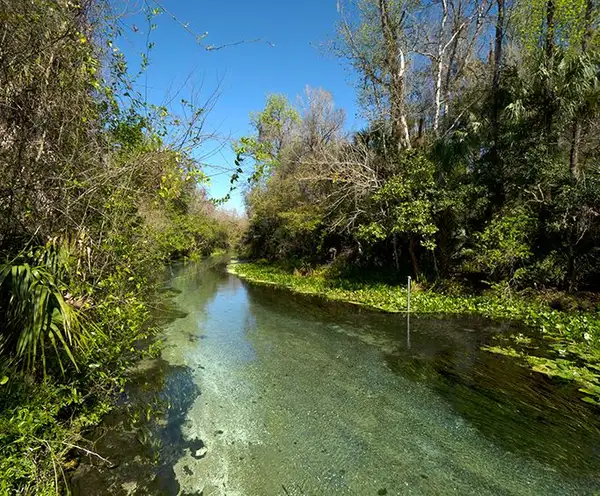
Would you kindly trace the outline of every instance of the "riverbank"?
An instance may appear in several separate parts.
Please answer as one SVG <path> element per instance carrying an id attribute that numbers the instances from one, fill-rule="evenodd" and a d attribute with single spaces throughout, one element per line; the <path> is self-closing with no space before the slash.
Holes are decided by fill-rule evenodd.
<path id="1" fill-rule="evenodd" d="M 491 293 L 483 295 L 449 295 L 432 291 L 411 291 L 411 313 L 475 314 L 492 319 L 516 321 L 525 327 L 523 333 L 499 336 L 494 346 L 485 347 L 487 351 L 513 357 L 522 365 L 549 376 L 574 381 L 580 386 L 583 401 L 600 405 L 600 318 L 597 311 L 565 311 L 553 309 L 550 302 L 540 297 L 518 293 L 498 295 Z M 307 275 L 291 272 L 277 266 L 260 263 L 234 261 L 228 265 L 228 271 L 249 282 L 279 286 L 300 294 L 317 295 L 329 300 L 346 302 L 382 311 L 395 313 L 407 311 L 407 291 L 405 287 L 381 283 L 368 283 L 330 276 L 326 268 L 318 269 Z"/>
<path id="2" fill-rule="evenodd" d="M 50 375 L 41 382 L 26 374 L 14 373 L 1 388 L 0 411 L 0 494 L 11 494 L 18 491 L 24 494 L 60 494 L 66 488 L 72 471 L 76 469 L 82 456 L 88 454 L 110 465 L 85 439 L 87 433 L 101 422 L 114 407 L 131 377 L 134 366 L 140 359 L 158 356 L 161 343 L 156 340 L 158 321 L 151 316 L 157 299 L 156 288 L 152 287 L 144 298 L 132 295 L 118 303 L 109 296 L 98 302 L 92 316 L 97 334 L 87 353 L 78 355 L 77 370 L 69 370 L 69 376 Z"/>

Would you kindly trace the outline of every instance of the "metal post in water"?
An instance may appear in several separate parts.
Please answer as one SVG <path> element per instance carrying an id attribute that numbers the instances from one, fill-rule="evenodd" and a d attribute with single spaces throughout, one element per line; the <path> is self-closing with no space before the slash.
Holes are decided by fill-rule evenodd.
<path id="1" fill-rule="evenodd" d="M 407 293 L 407 314 L 411 313 L 410 312 L 410 305 L 411 287 L 411 278 L 412 277 L 408 276 Z"/>
<path id="2" fill-rule="evenodd" d="M 411 348 L 410 335 L 410 307 L 411 285 L 411 278 L 412 277 L 408 276 L 407 293 L 407 348 L 409 349 Z"/>

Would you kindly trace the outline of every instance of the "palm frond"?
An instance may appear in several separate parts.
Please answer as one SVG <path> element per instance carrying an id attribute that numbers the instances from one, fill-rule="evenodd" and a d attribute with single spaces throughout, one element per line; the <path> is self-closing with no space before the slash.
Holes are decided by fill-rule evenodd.
<path id="1" fill-rule="evenodd" d="M 41 366 L 45 376 L 47 369 L 47 350 L 52 349 L 62 372 L 66 371 L 62 360 L 65 356 L 77 370 L 76 352 L 87 347 L 90 341 L 92 324 L 83 321 L 83 313 L 65 300 L 67 285 L 61 277 L 65 271 L 64 253 L 54 243 L 44 249 L 32 260 L 16 260 L 0 265 L 0 317 L 3 317 L 4 324 L 0 324 L 0 353 L 12 363 L 33 372 Z"/>

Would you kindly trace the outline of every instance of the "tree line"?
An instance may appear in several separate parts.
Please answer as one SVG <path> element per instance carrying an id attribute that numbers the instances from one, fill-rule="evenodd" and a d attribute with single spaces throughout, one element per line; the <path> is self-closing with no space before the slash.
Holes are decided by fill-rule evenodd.
<path id="1" fill-rule="evenodd" d="M 110 407 L 110 397 L 122 390 L 126 367 L 142 352 L 135 342 L 153 335 L 149 320 L 166 262 L 229 249 L 241 229 L 241 218 L 223 210 L 207 197 L 207 173 L 193 154 L 207 136 L 203 125 L 212 100 L 199 105 L 183 94 L 178 108 L 150 104 L 139 89 L 153 47 L 151 32 L 163 10 L 157 3 L 144 2 L 140 14 L 147 24 L 141 28 L 148 40 L 137 66 L 130 66 L 117 45 L 124 29 L 130 29 L 108 1 L 97 0 L 0 0 L 0 444 L 3 454 L 0 461 L 0 494 L 57 494 L 66 481 L 63 459 L 77 455 L 72 451 L 85 427 L 96 422 Z"/>
<path id="2" fill-rule="evenodd" d="M 254 164 L 246 195 L 249 220 L 246 244 L 249 256 L 309 266 L 335 260 L 335 267 L 415 276 L 422 281 L 466 284 L 470 287 L 600 289 L 600 186 L 599 149 L 600 58 L 598 28 L 599 14 L 597 0 L 368 0 L 338 1 L 341 20 L 330 49 L 349 64 L 356 83 L 358 100 L 367 126 L 352 134 L 344 131 L 344 111 L 335 108 L 332 96 L 326 90 L 309 88 L 297 105 L 280 95 L 269 95 L 264 109 L 251 117 L 255 132 L 237 142 L 238 160 Z"/>
<path id="3" fill-rule="evenodd" d="M 123 28 L 118 15 L 102 2 L 88 0 L 81 2 L 36 0 L 28 2 L 5 0 L 1 3 L 0 112 L 0 329 L 2 359 L 19 361 L 28 353 L 40 354 L 55 322 L 57 337 L 74 302 L 100 301 L 109 293 L 119 298 L 131 293 L 142 296 L 161 263 L 196 253 L 207 255 L 216 249 L 227 249 L 240 218 L 221 210 L 207 197 L 207 175 L 193 153 L 207 137 L 203 126 L 210 103 L 201 107 L 182 97 L 180 112 L 147 102 L 135 88 L 148 63 L 149 42 L 137 75 L 116 45 Z M 154 26 L 153 19 L 162 13 L 160 7 L 144 10 L 150 32 Z M 93 313 L 92 305 L 77 304 L 79 313 Z M 55 289 L 46 297 L 42 297 L 50 285 Z"/>

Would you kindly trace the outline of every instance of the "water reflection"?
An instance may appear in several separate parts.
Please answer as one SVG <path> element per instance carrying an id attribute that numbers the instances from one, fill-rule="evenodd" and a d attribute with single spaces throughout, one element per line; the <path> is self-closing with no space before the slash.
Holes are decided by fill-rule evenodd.
<path id="1" fill-rule="evenodd" d="M 181 433 L 186 414 L 195 399 L 200 393 L 187 367 L 172 367 L 161 359 L 142 363 L 133 373 L 132 381 L 117 409 L 109 414 L 102 426 L 89 435 L 84 445 L 93 452 L 101 454 L 110 464 L 93 455 L 79 457 L 80 465 L 70 478 L 70 488 L 74 495 L 93 496 L 127 494 L 154 495 L 179 494 L 180 487 L 173 468 L 176 462 L 187 452 L 195 452 L 202 447 L 201 441 L 185 439 Z"/>

